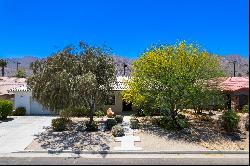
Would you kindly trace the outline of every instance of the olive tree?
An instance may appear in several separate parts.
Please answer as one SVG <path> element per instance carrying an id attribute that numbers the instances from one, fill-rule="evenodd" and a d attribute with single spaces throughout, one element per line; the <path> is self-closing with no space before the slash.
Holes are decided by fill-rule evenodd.
<path id="1" fill-rule="evenodd" d="M 93 116 L 98 107 L 103 105 L 112 88 L 112 85 L 115 80 L 115 70 L 114 63 L 109 50 L 99 47 L 90 46 L 81 42 L 78 47 L 70 46 L 54 54 L 43 61 L 37 61 L 31 64 L 31 67 L 33 71 L 33 75 L 28 80 L 28 84 L 32 91 L 32 96 L 46 108 L 52 111 L 57 112 L 64 110 L 84 107 L 88 110 L 91 125 L 93 122 Z"/>
<path id="2" fill-rule="evenodd" d="M 178 43 L 180 44 L 155 46 L 143 53 L 141 57 L 132 64 L 133 72 L 132 70 L 131 78 L 127 83 L 129 89 L 123 92 L 123 99 L 126 101 L 131 103 L 136 106 L 142 106 L 145 104 L 149 107 L 154 108 L 149 110 L 151 110 L 159 108 L 165 115 L 170 117 L 174 121 L 175 121 L 180 111 L 196 102 L 205 101 L 211 100 L 214 95 L 220 94 L 219 88 L 218 90 L 216 86 L 209 86 L 208 83 L 210 79 L 216 78 L 224 75 L 223 71 L 220 68 L 220 61 L 216 55 L 211 54 L 194 44 L 188 44 L 185 42 Z M 199 100 L 194 99 L 197 96 Z M 212 97 L 207 100 L 206 97 Z M 213 95 L 209 95 L 210 91 Z"/>

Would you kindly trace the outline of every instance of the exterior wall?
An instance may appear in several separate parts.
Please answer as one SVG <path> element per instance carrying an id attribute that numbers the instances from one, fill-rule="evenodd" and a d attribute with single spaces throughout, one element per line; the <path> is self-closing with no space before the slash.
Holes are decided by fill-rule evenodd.
<path id="1" fill-rule="evenodd" d="M 32 96 L 30 100 L 31 101 L 30 104 L 30 111 L 31 109 L 30 115 L 49 115 L 52 113 L 50 112 L 44 108 L 43 107 L 43 106 L 36 101 L 32 99 Z"/>
<path id="2" fill-rule="evenodd" d="M 249 93 L 248 89 L 244 89 L 246 90 L 237 91 L 239 92 L 234 92 L 230 94 L 231 96 L 231 108 L 233 108 L 233 109 L 238 111 L 243 105 L 242 104 L 241 102 L 240 104 L 240 95 L 245 95 L 247 98 L 248 102 L 246 103 L 249 107 Z"/>
<path id="3" fill-rule="evenodd" d="M 45 115 L 54 114 L 43 108 L 43 106 L 36 101 L 32 99 L 32 93 L 30 92 L 25 91 L 21 91 L 19 92 L 15 92 L 14 105 L 15 108 L 20 107 L 25 107 L 26 109 L 26 115 Z M 111 108 L 114 113 L 115 111 L 115 114 L 119 114 L 122 113 L 123 105 L 121 94 L 121 91 L 114 91 L 115 97 L 115 105 L 105 105 L 104 110 L 105 111 L 109 108 Z"/>
<path id="4" fill-rule="evenodd" d="M 105 108 L 105 112 L 108 108 L 111 108 L 114 113 L 115 111 L 115 114 L 119 114 L 122 113 L 123 104 L 121 95 L 121 91 L 114 91 L 115 95 L 115 105 L 105 105 L 104 110 Z"/>
<path id="5" fill-rule="evenodd" d="M 30 92 L 25 91 L 21 91 L 19 92 L 15 92 L 15 96 L 14 103 L 15 108 L 20 107 L 25 107 L 26 109 L 26 115 L 47 115 L 51 114 L 48 110 L 44 109 L 41 104 L 40 104 L 36 101 L 32 99 L 32 93 Z"/>
<path id="6" fill-rule="evenodd" d="M 20 107 L 25 107 L 26 109 L 26 115 L 30 115 L 31 111 L 30 108 L 30 104 L 31 92 L 24 92 L 20 91 L 22 92 L 15 92 L 15 97 L 14 102 L 15 108 Z"/>

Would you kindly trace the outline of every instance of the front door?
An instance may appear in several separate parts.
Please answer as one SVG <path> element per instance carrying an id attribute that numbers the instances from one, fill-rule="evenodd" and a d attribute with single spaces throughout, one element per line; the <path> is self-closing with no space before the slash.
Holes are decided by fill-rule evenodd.
<path id="1" fill-rule="evenodd" d="M 126 103 L 124 100 L 123 102 L 123 106 L 122 111 L 124 112 L 128 111 L 132 111 L 132 103 Z"/>

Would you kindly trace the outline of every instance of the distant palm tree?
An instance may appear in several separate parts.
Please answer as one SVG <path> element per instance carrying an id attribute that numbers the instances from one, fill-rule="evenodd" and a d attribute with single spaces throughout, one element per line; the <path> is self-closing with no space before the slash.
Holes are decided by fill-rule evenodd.
<path id="1" fill-rule="evenodd" d="M 2 69 L 2 78 L 4 75 L 4 68 L 7 67 L 7 62 L 5 60 L 1 59 L 0 60 L 0 66 Z"/>

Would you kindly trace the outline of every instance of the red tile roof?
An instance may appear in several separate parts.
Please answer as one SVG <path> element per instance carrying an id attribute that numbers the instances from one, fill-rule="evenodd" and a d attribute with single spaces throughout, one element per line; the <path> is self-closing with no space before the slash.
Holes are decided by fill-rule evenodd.
<path id="1" fill-rule="evenodd" d="M 228 78 L 224 81 L 220 83 L 219 84 L 219 85 L 222 89 L 224 91 L 232 91 L 232 92 L 241 90 L 245 89 L 248 90 L 249 88 L 249 78 L 247 77 L 230 77 Z"/>

